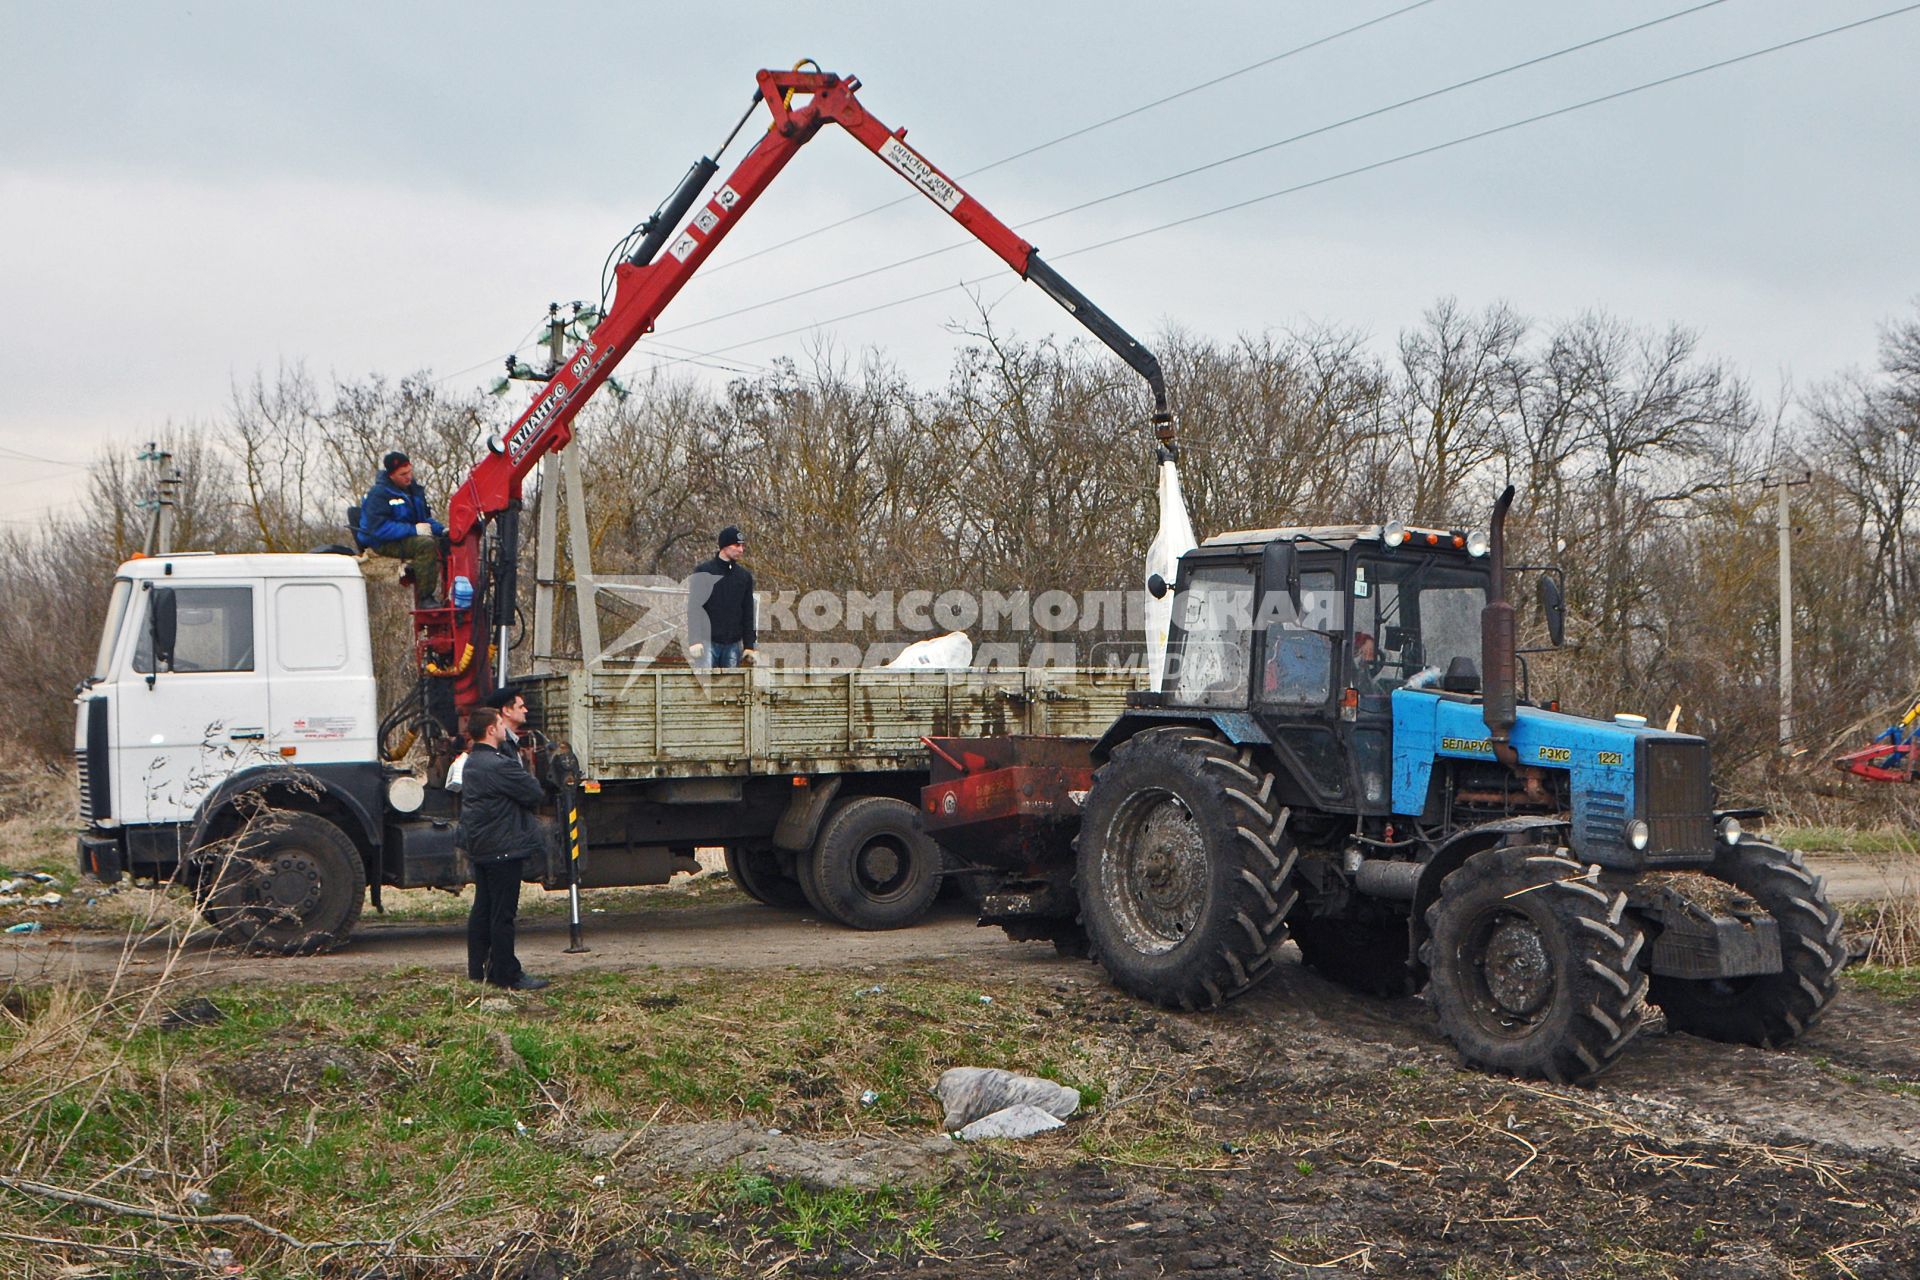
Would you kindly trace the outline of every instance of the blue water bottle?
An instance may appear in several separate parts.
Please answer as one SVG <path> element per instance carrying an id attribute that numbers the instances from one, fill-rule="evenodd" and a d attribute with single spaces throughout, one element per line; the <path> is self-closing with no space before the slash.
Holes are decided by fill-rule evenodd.
<path id="1" fill-rule="evenodd" d="M 471 607 L 474 594 L 472 583 L 468 577 L 461 575 L 454 578 L 450 602 L 458 609 L 466 609 Z"/>

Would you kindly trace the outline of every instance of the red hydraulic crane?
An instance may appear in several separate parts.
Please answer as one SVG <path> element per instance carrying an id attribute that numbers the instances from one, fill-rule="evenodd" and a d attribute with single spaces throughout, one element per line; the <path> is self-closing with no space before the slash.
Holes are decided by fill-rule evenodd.
<path id="1" fill-rule="evenodd" d="M 450 498 L 446 583 L 465 578 L 475 589 L 470 605 L 418 610 L 415 615 L 422 671 L 429 680 L 451 681 L 453 697 L 427 700 L 459 717 L 495 687 L 498 665 L 488 638 L 493 617 L 512 618 L 518 515 L 524 479 L 544 455 L 568 445 L 575 416 L 732 228 L 800 149 L 826 124 L 837 124 L 883 160 L 1023 277 L 1035 283 L 1148 381 L 1155 400 L 1151 421 L 1163 448 L 1172 448 L 1173 421 L 1158 360 L 1045 263 L 1031 246 L 906 143 L 904 129 L 892 130 L 865 110 L 857 98 L 858 80 L 820 71 L 761 71 L 754 101 L 727 144 L 763 104 L 773 115 L 770 128 L 678 233 L 674 229 L 692 208 L 720 167 L 711 157 L 699 160 L 650 222 L 638 247 L 616 267 L 616 296 L 604 319 L 563 365 L 508 432 L 489 441 L 489 450 Z"/>

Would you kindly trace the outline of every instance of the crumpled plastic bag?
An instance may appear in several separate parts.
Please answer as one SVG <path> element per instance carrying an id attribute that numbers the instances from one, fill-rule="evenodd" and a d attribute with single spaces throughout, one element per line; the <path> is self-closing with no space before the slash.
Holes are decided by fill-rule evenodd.
<path id="1" fill-rule="evenodd" d="M 1081 1102 L 1078 1090 L 1047 1080 L 995 1068 L 961 1067 L 943 1072 L 933 1091 L 946 1108 L 942 1127 L 949 1132 L 962 1130 L 973 1122 L 1001 1110 L 1022 1105 L 1035 1107 L 1061 1121 L 1073 1115 Z"/>
<path id="2" fill-rule="evenodd" d="M 916 668 L 954 670 L 967 668 L 971 664 L 974 650 L 971 640 L 964 632 L 955 631 L 907 645 L 896 657 L 884 664 L 888 669 Z"/>
<path id="3" fill-rule="evenodd" d="M 961 1141 L 978 1141 L 986 1139 L 1020 1139 L 1064 1126 L 1064 1120 L 1034 1105 L 1020 1104 L 998 1110 L 968 1124 L 954 1135 Z"/>

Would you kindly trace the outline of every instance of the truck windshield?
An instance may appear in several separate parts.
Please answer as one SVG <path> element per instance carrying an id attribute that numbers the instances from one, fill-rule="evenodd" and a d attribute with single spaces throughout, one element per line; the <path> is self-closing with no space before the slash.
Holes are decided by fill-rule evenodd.
<path id="1" fill-rule="evenodd" d="M 1426 667 L 1445 673 L 1456 658 L 1469 658 L 1477 674 L 1480 657 L 1480 618 L 1487 599 L 1488 578 L 1484 569 L 1446 563 L 1436 557 L 1362 560 L 1356 567 L 1353 587 L 1354 667 L 1362 693 L 1398 688 Z"/>
<path id="2" fill-rule="evenodd" d="M 132 584 L 128 579 L 115 579 L 103 629 L 92 670 L 89 683 L 99 683 L 107 678 L 117 636 L 126 615 L 132 591 Z"/>

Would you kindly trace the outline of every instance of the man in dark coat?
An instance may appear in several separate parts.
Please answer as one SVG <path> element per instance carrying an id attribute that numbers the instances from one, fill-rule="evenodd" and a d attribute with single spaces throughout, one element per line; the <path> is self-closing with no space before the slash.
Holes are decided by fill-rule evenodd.
<path id="1" fill-rule="evenodd" d="M 729 525 L 717 534 L 718 550 L 716 556 L 698 566 L 689 582 L 687 655 L 696 666 L 717 669 L 731 668 L 754 661 L 756 642 L 753 574 L 740 562 L 745 550 L 745 539 L 737 526 Z"/>
<path id="2" fill-rule="evenodd" d="M 447 531 L 434 517 L 423 487 L 415 481 L 413 467 L 406 454 L 395 450 L 384 456 L 381 473 L 361 503 L 358 539 L 377 555 L 410 562 L 422 606 L 438 607 L 441 565 L 438 538 Z"/>
<path id="3" fill-rule="evenodd" d="M 472 745 L 464 771 L 460 819 L 461 834 L 474 875 L 475 895 L 468 923 L 469 979 L 515 990 L 536 990 L 548 986 L 548 980 L 525 973 L 514 952 L 515 927 L 524 860 L 541 849 L 544 837 L 533 813 L 544 799 L 540 784 L 522 767 L 517 757 L 502 745 L 506 725 L 498 709 L 480 706 L 470 713 L 467 729 Z"/>

